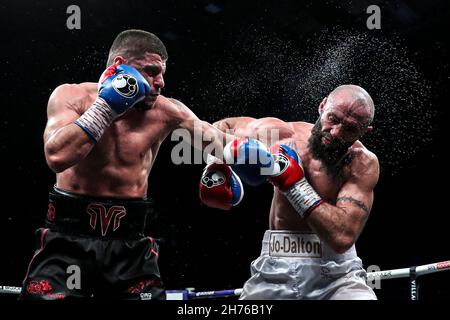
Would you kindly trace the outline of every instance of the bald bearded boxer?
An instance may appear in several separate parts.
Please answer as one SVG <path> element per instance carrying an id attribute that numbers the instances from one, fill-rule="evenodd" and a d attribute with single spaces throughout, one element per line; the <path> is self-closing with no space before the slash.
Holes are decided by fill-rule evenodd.
<path id="1" fill-rule="evenodd" d="M 365 147 L 358 139 L 371 130 L 374 116 L 374 105 L 370 96 L 363 88 L 353 85 L 343 85 L 332 91 L 319 105 L 319 118 L 315 124 L 300 122 L 285 122 L 276 118 L 253 119 L 248 117 L 228 118 L 213 124 L 220 129 L 237 135 L 257 138 L 270 146 L 276 160 L 276 168 L 268 180 L 275 186 L 269 220 L 270 230 L 266 231 L 263 238 L 261 256 L 251 263 L 251 277 L 244 285 L 241 299 L 376 299 L 374 292 L 365 282 L 366 273 L 356 252 L 355 243 L 363 229 L 371 210 L 374 198 L 373 190 L 379 178 L 379 164 L 376 156 Z M 220 201 L 221 194 L 212 194 L 201 182 L 199 195 L 204 203 L 217 208 L 211 200 Z M 241 175 L 244 181 L 254 185 L 252 177 Z M 272 138 L 270 134 L 274 129 L 278 138 Z M 237 171 L 243 170 L 238 166 L 231 166 Z"/>
<path id="2" fill-rule="evenodd" d="M 108 67 L 100 78 L 99 83 L 64 84 L 58 87 L 50 96 L 47 109 L 48 119 L 44 134 L 44 146 L 47 163 L 56 174 L 56 184 L 49 197 L 49 204 L 45 227 L 37 230 L 37 249 L 30 263 L 22 288 L 20 299 L 51 299 L 92 297 L 114 299 L 163 299 L 163 287 L 157 262 L 158 256 L 158 246 L 153 239 L 143 235 L 146 217 L 152 210 L 151 200 L 147 198 L 148 178 L 160 146 L 164 139 L 175 129 L 186 129 L 194 140 L 194 126 L 200 128 L 203 147 L 212 145 L 220 151 L 224 143 L 237 137 L 227 135 L 200 119 L 180 101 L 162 96 L 160 91 L 165 87 L 164 76 L 168 56 L 164 44 L 154 34 L 140 30 L 127 30 L 118 35 L 111 46 L 107 63 Z M 240 181 L 236 175 L 229 175 L 224 185 L 231 196 L 227 206 L 236 205 L 242 197 Z M 71 277 L 75 269 L 79 270 L 80 284 Z M 250 145 L 239 141 L 240 147 L 244 149 Z"/>

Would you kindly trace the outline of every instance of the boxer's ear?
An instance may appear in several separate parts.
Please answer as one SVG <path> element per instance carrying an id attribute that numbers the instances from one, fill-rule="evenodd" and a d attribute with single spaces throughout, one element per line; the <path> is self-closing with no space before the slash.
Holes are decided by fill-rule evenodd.
<path id="1" fill-rule="evenodd" d="M 127 64 L 125 63 L 125 59 L 124 57 L 119 55 L 120 56 L 116 56 L 113 61 L 113 63 L 118 65 L 123 64 Z"/>
<path id="2" fill-rule="evenodd" d="M 327 101 L 327 97 L 325 97 L 320 104 L 318 110 L 319 114 L 322 114 L 324 108 Z"/>

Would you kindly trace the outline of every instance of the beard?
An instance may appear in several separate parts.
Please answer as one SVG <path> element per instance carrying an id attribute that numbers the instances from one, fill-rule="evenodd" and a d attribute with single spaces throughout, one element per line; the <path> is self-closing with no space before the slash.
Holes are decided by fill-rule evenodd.
<path id="1" fill-rule="evenodd" d="M 319 118 L 316 122 L 311 131 L 311 134 L 308 140 L 308 147 L 314 159 L 321 161 L 322 165 L 331 176 L 335 176 L 339 174 L 343 166 L 351 161 L 350 157 L 348 155 L 348 150 L 354 142 L 346 142 L 331 136 L 331 134 L 322 131 L 322 127 Z M 323 143 L 321 139 L 325 137 L 332 142 L 328 145 Z"/>

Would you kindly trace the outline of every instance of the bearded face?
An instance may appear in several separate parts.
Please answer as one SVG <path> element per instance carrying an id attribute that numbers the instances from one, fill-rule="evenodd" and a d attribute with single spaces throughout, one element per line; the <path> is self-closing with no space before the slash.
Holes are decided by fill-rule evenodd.
<path id="1" fill-rule="evenodd" d="M 322 126 L 319 117 L 312 129 L 308 144 L 309 149 L 315 159 L 320 161 L 330 174 L 334 175 L 337 174 L 344 164 L 344 158 L 353 142 L 346 142 L 340 139 L 333 137 L 330 133 L 322 131 Z M 326 144 L 323 142 L 324 138 L 330 143 Z"/>

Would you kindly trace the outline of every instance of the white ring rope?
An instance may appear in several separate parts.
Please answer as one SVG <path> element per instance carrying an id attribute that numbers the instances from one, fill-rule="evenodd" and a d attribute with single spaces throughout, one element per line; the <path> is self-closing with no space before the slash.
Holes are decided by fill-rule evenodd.
<path id="1" fill-rule="evenodd" d="M 381 271 L 371 272 L 367 273 L 367 280 L 384 280 L 398 278 L 403 278 L 411 276 L 411 268 L 406 268 L 396 269 Z M 416 272 L 416 276 L 420 276 L 426 274 L 438 272 L 450 269 L 450 260 L 446 261 L 428 264 L 415 267 Z"/>

